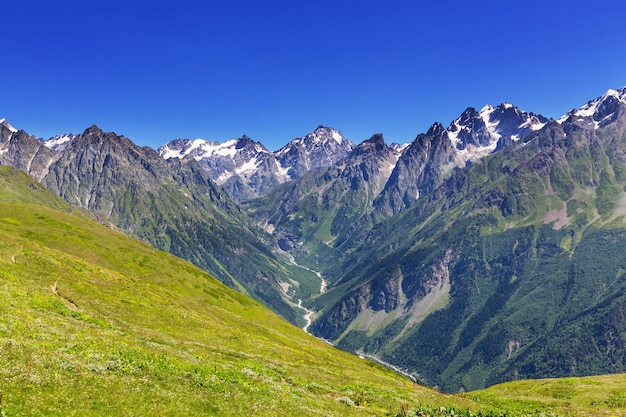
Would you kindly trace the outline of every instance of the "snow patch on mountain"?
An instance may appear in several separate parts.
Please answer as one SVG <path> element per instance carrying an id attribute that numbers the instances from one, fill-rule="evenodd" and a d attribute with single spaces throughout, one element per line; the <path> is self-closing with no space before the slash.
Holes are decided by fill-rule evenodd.
<path id="1" fill-rule="evenodd" d="M 281 182 L 285 182 L 291 179 L 289 175 L 290 167 L 284 167 L 277 161 L 279 160 L 275 160 L 275 165 L 278 173 L 278 177 Z"/>
<path id="2" fill-rule="evenodd" d="M 60 151 L 66 148 L 69 143 L 76 137 L 72 134 L 65 134 L 63 135 L 57 135 L 43 142 L 44 146 L 48 148 L 53 150 Z"/>
<path id="3" fill-rule="evenodd" d="M 408 147 L 410 146 L 410 143 L 399 144 L 394 142 L 395 143 L 390 144 L 389 147 L 398 152 L 401 153 Z"/>
<path id="4" fill-rule="evenodd" d="M 457 155 L 455 165 L 461 166 L 469 162 L 477 160 L 495 151 L 498 147 L 499 141 L 504 138 L 510 138 L 514 143 L 530 132 L 543 128 L 549 120 L 545 117 L 521 110 L 509 103 L 505 102 L 498 106 L 486 105 L 478 112 L 470 107 L 446 129 L 448 137 L 454 146 Z"/>
<path id="5" fill-rule="evenodd" d="M 338 131 L 328 127 L 318 126 L 314 132 L 293 140 L 276 152 L 270 151 L 261 144 L 245 136 L 222 143 L 201 139 L 190 140 L 186 139 L 176 139 L 157 149 L 163 159 L 192 157 L 206 169 L 211 177 L 217 184 L 232 187 L 235 193 L 243 189 L 247 190 L 244 198 L 251 198 L 250 190 L 255 195 L 277 184 L 296 179 L 311 170 L 326 168 L 346 156 L 355 146 Z M 235 182 L 228 181 L 233 177 L 237 177 Z M 251 188 L 241 187 L 242 182 Z"/>
<path id="6" fill-rule="evenodd" d="M 0 125 L 3 125 L 13 133 L 16 133 L 18 130 L 11 125 L 6 121 L 6 118 L 2 118 L 1 120 L 0 118 Z"/>
<path id="7" fill-rule="evenodd" d="M 574 109 L 567 113 L 557 120 L 558 123 L 562 124 L 569 120 L 572 122 L 587 122 L 590 126 L 592 122 L 595 129 L 602 126 L 603 122 L 610 120 L 614 113 L 610 111 L 615 104 L 620 103 L 626 104 L 626 86 L 620 90 L 610 89 L 602 96 L 594 100 L 588 102 L 578 109 Z M 585 120 L 590 117 L 592 120 Z"/>
<path id="8" fill-rule="evenodd" d="M 187 143 L 180 149 L 172 145 L 172 143 L 176 144 L 178 141 L 171 142 L 159 148 L 159 152 L 164 159 L 177 158 L 181 159 L 189 155 L 190 155 L 197 160 L 214 156 L 218 156 L 233 157 L 237 151 L 235 148 L 237 141 L 236 139 L 229 140 L 223 143 L 215 142 L 201 138 L 193 140 L 181 140 Z"/>
<path id="9" fill-rule="evenodd" d="M 457 166 L 462 166 L 467 164 L 467 162 L 471 162 L 476 161 L 490 154 L 496 150 L 498 141 L 495 140 L 485 146 L 477 146 L 469 145 L 462 149 L 456 148 L 456 158 L 455 158 Z"/>
<path id="10" fill-rule="evenodd" d="M 496 110 L 496 108 L 490 105 L 486 105 L 479 113 L 479 116 L 483 121 L 488 131 L 492 138 L 492 142 L 500 139 L 502 135 L 498 132 L 498 127 L 500 123 L 500 120 L 496 119 L 492 121 L 492 116 Z M 512 108 L 512 105 L 503 102 L 502 107 L 505 109 Z M 486 146 L 492 146 L 491 145 Z"/>
<path id="11" fill-rule="evenodd" d="M 248 175 L 252 174 L 256 171 L 258 163 L 258 159 L 255 157 L 252 158 L 236 168 L 235 172 L 240 175 Z"/>
<path id="12" fill-rule="evenodd" d="M 390 160 L 384 161 L 381 169 L 382 173 L 381 177 L 384 178 L 385 182 L 388 180 L 396 166 L 401 155 L 403 150 L 407 148 L 410 145 L 408 144 L 405 146 L 401 147 L 401 149 L 397 149 L 391 146 L 389 147 L 394 151 Z"/>

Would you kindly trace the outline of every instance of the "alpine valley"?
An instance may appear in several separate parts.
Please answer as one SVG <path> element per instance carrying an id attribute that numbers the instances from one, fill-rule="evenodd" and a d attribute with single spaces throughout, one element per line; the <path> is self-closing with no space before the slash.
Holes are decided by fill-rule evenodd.
<path id="1" fill-rule="evenodd" d="M 468 391 L 519 379 L 617 374 L 626 370 L 626 90 L 612 90 L 555 120 L 522 110 L 508 103 L 465 111 L 447 127 L 437 122 L 408 144 L 386 144 L 382 133 L 356 144 L 332 128 L 322 126 L 274 152 L 245 136 L 222 143 L 201 139 L 176 139 L 156 150 L 135 145 L 127 138 L 92 127 L 79 134 L 65 134 L 43 141 L 11 126 L 4 118 L 0 122 L 0 164 L 23 170 L 53 193 L 100 222 L 191 262 L 232 288 L 254 297 L 289 321 L 340 348 L 402 370 L 414 379 L 447 392 Z"/>

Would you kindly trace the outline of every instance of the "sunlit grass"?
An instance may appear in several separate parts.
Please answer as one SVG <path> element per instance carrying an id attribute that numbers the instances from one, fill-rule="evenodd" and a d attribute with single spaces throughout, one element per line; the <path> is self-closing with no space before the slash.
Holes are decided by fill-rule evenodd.
<path id="1" fill-rule="evenodd" d="M 586 381 L 555 389 L 530 381 L 457 396 L 444 395 L 415 384 L 375 364 L 336 349 L 294 327 L 257 302 L 226 287 L 201 270 L 184 261 L 129 238 L 88 219 L 71 214 L 67 205 L 32 185 L 20 173 L 0 169 L 0 353 L 0 416 L 194 416 L 219 415 L 302 416 L 515 415 L 537 415 L 581 409 L 581 415 L 609 415 L 623 410 L 624 377 L 607 377 L 591 387 L 593 394 L 586 394 Z"/>

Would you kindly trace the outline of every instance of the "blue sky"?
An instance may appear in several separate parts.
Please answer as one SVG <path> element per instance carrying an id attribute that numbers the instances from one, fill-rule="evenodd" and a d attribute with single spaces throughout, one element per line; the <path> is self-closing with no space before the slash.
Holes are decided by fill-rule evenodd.
<path id="1" fill-rule="evenodd" d="M 626 3 L 617 0 L 589 2 L 529 0 L 523 2 L 483 1 L 315 1 L 135 1 L 59 0 L 55 1 L 3 0 L 0 9 L 0 42 L 4 59 L 0 67 L 0 116 L 16 127 L 45 139 L 60 133 L 80 133 L 92 124 L 128 137 L 136 143 L 155 148 L 175 138 L 204 138 L 222 142 L 245 134 L 274 150 L 322 124 L 336 128 L 357 143 L 380 131 L 388 142 L 410 142 L 437 120 L 446 126 L 466 108 L 510 102 L 525 110 L 556 118 L 613 88 L 626 86 Z"/>

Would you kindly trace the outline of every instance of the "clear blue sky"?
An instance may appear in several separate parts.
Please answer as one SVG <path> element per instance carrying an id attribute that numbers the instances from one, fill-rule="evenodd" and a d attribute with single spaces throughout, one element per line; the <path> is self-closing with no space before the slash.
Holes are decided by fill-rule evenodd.
<path id="1" fill-rule="evenodd" d="M 3 59 L 0 68 L 0 117 L 36 136 L 47 138 L 60 133 L 79 133 L 93 124 L 155 148 L 175 138 L 205 138 L 222 142 L 245 134 L 274 150 L 322 124 L 340 129 L 352 142 L 359 142 L 380 131 L 388 142 L 410 142 L 437 120 L 446 126 L 466 108 L 510 102 L 525 110 L 556 118 L 613 88 L 626 86 L 626 2 L 616 0 L 591 2 L 534 0 L 520 2 L 492 1 L 297 1 L 184 1 L 58 0 L 54 1 L 0 0 L 0 42 Z"/>

